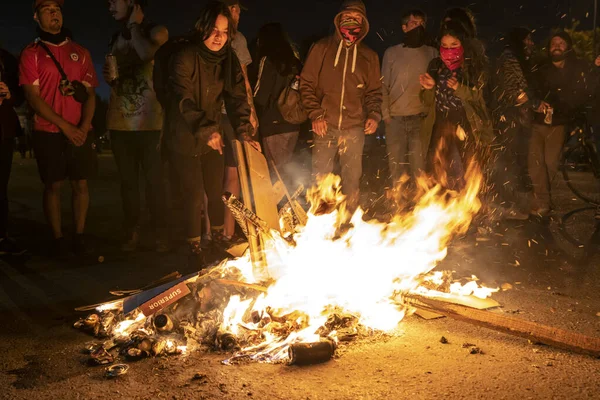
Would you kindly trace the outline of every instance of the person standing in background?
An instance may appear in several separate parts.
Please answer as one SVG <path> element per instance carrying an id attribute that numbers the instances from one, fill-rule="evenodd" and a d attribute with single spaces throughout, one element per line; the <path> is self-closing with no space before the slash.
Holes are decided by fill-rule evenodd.
<path id="1" fill-rule="evenodd" d="M 403 175 L 408 174 L 413 178 L 424 169 L 423 155 L 420 134 L 421 124 L 427 110 L 420 100 L 420 91 L 419 76 L 427 71 L 428 65 L 438 54 L 437 50 L 429 45 L 429 39 L 425 29 L 427 20 L 425 13 L 419 10 L 411 10 L 402 15 L 402 29 L 404 33 L 404 43 L 388 48 L 385 52 L 382 63 L 383 89 L 383 98 L 382 113 L 385 124 L 385 132 L 390 174 L 394 187 Z"/>
<path id="2" fill-rule="evenodd" d="M 96 174 L 97 162 L 91 131 L 91 123 L 95 108 L 95 87 L 99 86 L 89 51 L 73 41 L 63 26 L 63 0 L 36 0 L 33 5 L 34 19 L 38 24 L 39 38 L 25 48 L 21 54 L 19 83 L 23 88 L 27 100 L 35 112 L 32 143 L 44 189 L 43 201 L 45 214 L 52 231 L 54 241 L 52 248 L 58 258 L 65 258 L 72 251 L 79 255 L 87 253 L 84 234 L 89 205 L 88 178 Z M 70 251 L 62 231 L 61 208 L 61 183 L 68 178 L 71 183 L 75 233 Z M 62 78 L 61 68 L 67 79 Z"/>
<path id="3" fill-rule="evenodd" d="M 135 251 L 139 243 L 142 208 L 140 196 L 140 170 L 145 180 L 146 202 L 150 210 L 152 226 L 155 234 L 156 251 L 163 252 L 170 250 L 166 233 L 166 191 L 163 180 L 163 166 L 159 147 L 163 122 L 163 111 L 153 87 L 153 63 L 156 52 L 168 39 L 168 31 L 164 26 L 153 24 L 145 17 L 144 10 L 147 5 L 147 0 L 108 0 L 108 6 L 113 18 L 121 24 L 121 28 L 114 34 L 110 43 L 111 56 L 116 60 L 117 78 L 113 77 L 108 58 L 103 70 L 105 80 L 111 87 L 107 116 L 107 127 L 110 131 L 112 148 L 121 178 L 121 193 L 124 216 L 124 236 L 122 251 Z"/>
<path id="4" fill-rule="evenodd" d="M 300 126 L 289 123 L 283 117 L 278 106 L 278 100 L 280 95 L 286 87 L 298 79 L 302 67 L 288 36 L 279 23 L 270 23 L 263 26 L 259 31 L 257 41 L 257 52 L 259 63 L 259 69 L 255 80 L 254 100 L 258 116 L 261 122 L 259 130 L 264 152 L 271 168 L 275 167 L 280 174 L 287 178 L 291 175 L 287 168 L 291 160 L 299 136 Z"/>
<path id="5" fill-rule="evenodd" d="M 8 217 L 9 213 L 8 184 L 11 172 L 15 142 L 16 137 L 22 135 L 20 122 L 14 108 L 20 106 L 24 99 L 22 90 L 19 86 L 18 65 L 17 59 L 7 51 L 0 48 L 0 255 L 22 255 L 26 252 L 13 239 L 8 236 Z"/>

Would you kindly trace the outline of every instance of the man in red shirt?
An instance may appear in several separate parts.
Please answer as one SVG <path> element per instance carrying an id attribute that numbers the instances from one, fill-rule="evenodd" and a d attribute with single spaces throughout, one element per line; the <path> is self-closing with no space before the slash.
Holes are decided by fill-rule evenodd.
<path id="1" fill-rule="evenodd" d="M 62 182 L 67 178 L 71 181 L 75 230 L 73 250 L 77 255 L 85 252 L 83 234 L 89 203 L 89 196 L 87 178 L 96 171 L 96 157 L 93 147 L 93 139 L 89 134 L 95 106 L 95 88 L 98 84 L 90 54 L 86 49 L 71 40 L 63 27 L 62 8 L 65 0 L 35 0 L 33 5 L 34 11 L 34 19 L 38 24 L 39 38 L 23 50 L 20 61 L 20 83 L 23 87 L 26 98 L 35 112 L 32 142 L 44 188 L 43 202 L 45 215 L 50 225 L 56 242 L 53 248 L 61 259 L 70 253 L 63 236 L 61 218 L 60 191 Z M 83 99 L 76 93 L 77 81 L 82 83 L 83 96 L 87 93 L 87 99 Z M 56 61 L 64 71 L 67 79 L 64 79 L 57 65 L 48 52 L 51 52 Z"/>

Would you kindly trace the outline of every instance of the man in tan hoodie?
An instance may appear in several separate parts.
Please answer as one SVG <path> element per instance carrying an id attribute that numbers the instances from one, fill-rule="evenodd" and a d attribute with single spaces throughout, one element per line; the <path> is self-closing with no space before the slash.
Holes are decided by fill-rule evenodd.
<path id="1" fill-rule="evenodd" d="M 334 20 L 336 33 L 315 43 L 309 53 L 301 75 L 300 91 L 303 105 L 311 121 L 314 134 L 313 161 L 313 175 L 318 177 L 333 171 L 336 154 L 339 154 L 343 192 L 347 196 L 349 209 L 354 210 L 359 204 L 359 185 L 362 172 L 362 158 L 365 136 L 375 133 L 381 118 L 382 93 L 379 57 L 376 53 L 361 42 L 369 30 L 365 6 L 361 0 L 346 0 Z"/>

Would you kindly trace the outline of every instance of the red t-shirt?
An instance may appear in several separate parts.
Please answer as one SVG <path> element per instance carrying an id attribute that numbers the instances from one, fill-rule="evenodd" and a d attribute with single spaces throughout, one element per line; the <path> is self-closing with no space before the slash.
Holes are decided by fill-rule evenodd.
<path id="1" fill-rule="evenodd" d="M 78 125 L 81 119 L 82 105 L 71 96 L 63 96 L 59 89 L 59 84 L 62 78 L 55 64 L 45 50 L 34 42 L 26 47 L 23 51 L 20 58 L 20 74 L 19 81 L 20 85 L 36 85 L 40 87 L 40 96 L 55 112 L 68 122 L 74 125 Z M 44 42 L 61 65 L 70 81 L 79 80 L 87 87 L 98 87 L 98 82 L 89 51 L 68 39 L 59 45 Z M 34 120 L 34 131 L 60 132 L 59 128 L 36 114 Z"/>

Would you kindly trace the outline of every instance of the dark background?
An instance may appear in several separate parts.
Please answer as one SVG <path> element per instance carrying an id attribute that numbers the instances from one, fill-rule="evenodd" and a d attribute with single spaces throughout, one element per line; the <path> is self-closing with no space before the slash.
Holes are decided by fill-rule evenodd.
<path id="1" fill-rule="evenodd" d="M 501 35 L 514 26 L 525 25 L 536 30 L 536 42 L 544 41 L 550 29 L 556 27 L 570 27 L 573 19 L 581 21 L 581 29 L 592 28 L 594 0 L 507 0 L 451 1 L 429 0 L 410 2 L 394 0 L 366 0 L 368 16 L 372 29 L 365 42 L 381 54 L 386 48 L 399 42 L 401 38 L 400 16 L 403 11 L 415 6 L 425 11 L 429 16 L 428 31 L 435 35 L 442 15 L 445 9 L 456 6 L 468 6 L 476 15 L 480 36 L 487 44 L 490 55 L 494 56 L 502 46 Z M 281 22 L 288 31 L 293 40 L 302 48 L 312 38 L 324 35 L 332 31 L 332 20 L 342 0 L 241 0 L 248 9 L 242 13 L 240 29 L 250 41 L 261 25 L 268 22 Z M 106 0 L 66 0 L 64 12 L 65 25 L 73 31 L 76 41 L 90 49 L 96 68 L 100 71 L 111 35 L 117 28 L 117 24 L 109 14 Z M 0 45 L 16 54 L 36 37 L 35 24 L 32 18 L 32 0 L 7 0 L 0 8 Z M 180 34 L 190 29 L 205 1 L 193 0 L 150 0 L 147 15 L 152 21 L 166 25 L 172 35 Z M 108 87 L 101 81 L 100 96 L 108 97 Z"/>

